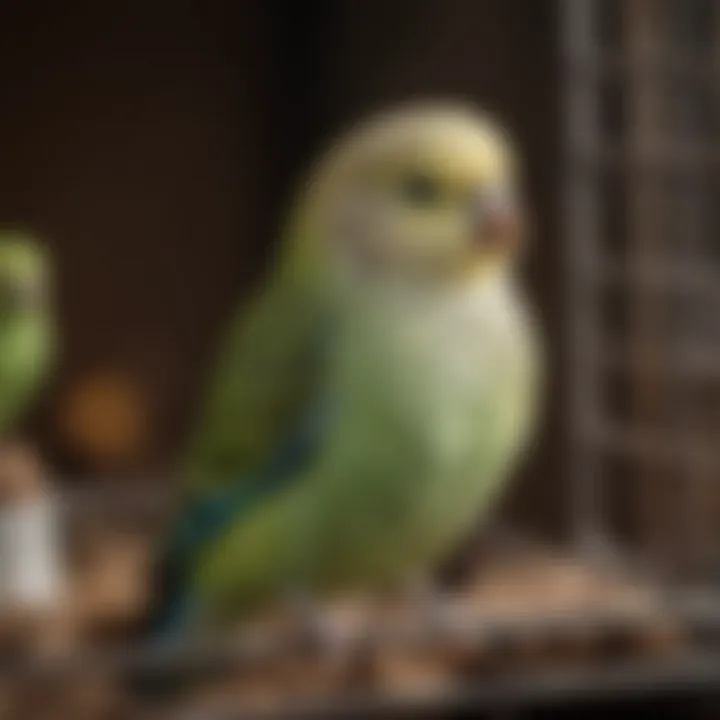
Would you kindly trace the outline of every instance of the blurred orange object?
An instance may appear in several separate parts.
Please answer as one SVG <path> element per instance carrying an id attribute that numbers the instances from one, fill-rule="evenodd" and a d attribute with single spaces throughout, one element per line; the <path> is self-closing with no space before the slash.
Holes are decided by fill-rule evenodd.
<path id="1" fill-rule="evenodd" d="M 122 371 L 103 369 L 84 376 L 71 386 L 60 405 L 58 423 L 61 436 L 71 451 L 97 467 L 117 466 L 137 459 L 147 446 L 149 431 L 148 405 L 145 394 L 133 377 Z"/>

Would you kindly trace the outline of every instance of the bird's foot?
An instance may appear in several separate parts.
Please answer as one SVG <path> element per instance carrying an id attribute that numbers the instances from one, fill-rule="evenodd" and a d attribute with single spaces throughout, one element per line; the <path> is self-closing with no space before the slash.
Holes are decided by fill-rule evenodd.
<path id="1" fill-rule="evenodd" d="M 288 603 L 295 627 L 299 630 L 299 640 L 302 645 L 311 649 L 324 657 L 341 655 L 346 643 L 346 637 L 330 612 L 313 598 L 305 592 L 293 592 L 289 594 Z"/>
<path id="2" fill-rule="evenodd" d="M 452 627 L 454 616 L 448 593 L 432 578 L 426 575 L 413 575 L 406 579 L 406 594 L 414 606 L 418 608 L 428 628 L 434 631 L 442 631 Z"/>

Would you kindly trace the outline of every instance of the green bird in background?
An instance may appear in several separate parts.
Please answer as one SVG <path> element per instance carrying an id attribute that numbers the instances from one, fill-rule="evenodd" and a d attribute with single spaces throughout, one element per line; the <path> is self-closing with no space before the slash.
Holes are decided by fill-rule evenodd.
<path id="1" fill-rule="evenodd" d="M 150 624 L 155 637 L 175 637 L 236 620 L 298 588 L 319 595 L 387 587 L 431 572 L 491 511 L 532 435 L 541 373 L 536 327 L 525 307 L 514 276 L 526 232 L 514 150 L 502 129 L 483 114 L 462 106 L 431 104 L 399 107 L 357 127 L 329 149 L 311 173 L 294 210 L 271 277 L 248 308 L 239 313 L 223 346 L 185 468 L 190 487 L 162 564 L 158 602 Z"/>
<path id="2" fill-rule="evenodd" d="M 45 250 L 30 236 L 18 231 L 0 229 L 0 433 L 10 433 L 17 421 L 35 399 L 49 373 L 55 346 L 55 328 L 50 306 L 50 264 Z"/>

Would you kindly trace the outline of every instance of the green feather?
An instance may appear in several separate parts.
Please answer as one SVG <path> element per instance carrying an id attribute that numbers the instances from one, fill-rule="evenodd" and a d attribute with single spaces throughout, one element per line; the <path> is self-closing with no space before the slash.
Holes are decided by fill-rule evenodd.
<path id="1" fill-rule="evenodd" d="M 34 400 L 49 372 L 55 349 L 55 328 L 49 305 L 49 260 L 45 251 L 30 237 L 21 232 L 0 232 L 0 432 L 10 432 L 19 418 Z"/>
<path id="2" fill-rule="evenodd" d="M 224 486 L 253 471 L 273 450 L 278 438 L 285 436 L 316 394 L 322 373 L 321 357 L 328 324 L 328 306 L 323 296 L 324 286 L 314 240 L 308 200 L 303 196 L 292 216 L 274 273 L 254 300 L 236 314 L 217 354 L 218 360 L 209 374 L 211 381 L 205 392 L 197 424 L 183 468 L 190 485 L 190 494 Z"/>

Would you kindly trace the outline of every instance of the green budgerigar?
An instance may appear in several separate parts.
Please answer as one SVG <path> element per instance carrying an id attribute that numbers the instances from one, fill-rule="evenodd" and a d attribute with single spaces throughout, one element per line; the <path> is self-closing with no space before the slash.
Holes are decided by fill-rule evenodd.
<path id="1" fill-rule="evenodd" d="M 192 487 L 163 561 L 158 605 L 152 624 L 156 638 L 215 627 L 282 598 L 290 588 L 321 594 L 389 587 L 432 570 L 489 512 L 531 437 L 541 372 L 535 327 L 520 295 L 514 275 L 526 232 L 515 154 L 504 131 L 479 111 L 451 104 L 403 105 L 356 127 L 329 149 L 312 172 L 292 214 L 273 274 L 251 305 L 240 313 L 222 350 L 186 470 Z"/>
<path id="2" fill-rule="evenodd" d="M 47 253 L 30 235 L 14 230 L 0 230 L 0 433 L 12 432 L 15 423 L 35 398 L 48 374 L 53 356 L 54 343 L 54 325 L 50 307 L 50 269 Z"/>

